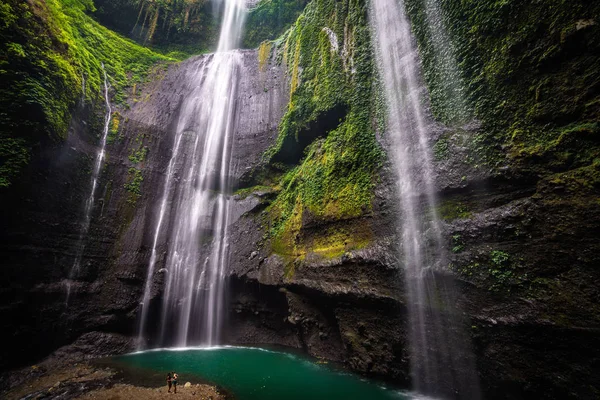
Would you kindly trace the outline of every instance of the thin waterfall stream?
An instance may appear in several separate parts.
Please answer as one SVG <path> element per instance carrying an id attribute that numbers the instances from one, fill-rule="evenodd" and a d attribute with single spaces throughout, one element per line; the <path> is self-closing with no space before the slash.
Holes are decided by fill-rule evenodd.
<path id="1" fill-rule="evenodd" d="M 90 193 L 86 201 L 84 211 L 84 216 L 79 235 L 76 247 L 76 254 L 74 262 L 66 282 L 66 294 L 65 305 L 68 305 L 70 298 L 72 287 L 72 280 L 76 278 L 79 272 L 83 255 L 85 248 L 85 242 L 89 229 L 91 221 L 91 216 L 95 201 L 95 195 L 102 166 L 105 156 L 105 152 L 112 114 L 112 110 L 109 97 L 109 92 L 110 86 L 104 64 L 101 63 L 104 81 L 104 96 L 106 111 L 103 130 L 100 144 L 100 148 L 97 154 L 92 172 L 91 187 Z M 85 95 L 85 79 L 82 75 L 82 87 L 84 99 Z"/>
<path id="2" fill-rule="evenodd" d="M 159 209 L 144 292 L 139 311 L 139 344 L 143 346 L 148 323 L 152 287 L 162 241 L 166 241 L 168 248 L 162 271 L 165 275 L 159 326 L 159 344 L 174 346 L 184 346 L 190 344 L 214 345 L 218 343 L 224 314 L 223 297 L 225 289 L 224 273 L 227 261 L 229 212 L 231 147 L 235 113 L 238 75 L 241 64 L 241 53 L 236 51 L 244 24 L 246 12 L 244 0 L 224 0 L 223 18 L 217 51 L 212 55 L 201 58 L 187 77 L 191 90 L 182 103 L 175 131 L 174 145 L 168 166 Z"/>
<path id="3" fill-rule="evenodd" d="M 370 17 L 381 76 L 383 80 L 388 108 L 387 123 L 387 133 L 390 144 L 390 158 L 396 170 L 401 212 L 401 234 L 400 257 L 403 265 L 408 316 L 411 375 L 414 390 L 420 393 L 447 398 L 477 399 L 480 395 L 468 339 L 461 328 L 461 318 L 454 308 L 457 296 L 451 278 L 444 270 L 447 264 L 447 256 L 442 235 L 442 225 L 436 210 L 436 199 L 432 158 L 429 144 L 428 129 L 429 116 L 426 107 L 426 89 L 421 81 L 419 56 L 413 38 L 410 25 L 402 0 L 373 0 L 371 4 Z"/>

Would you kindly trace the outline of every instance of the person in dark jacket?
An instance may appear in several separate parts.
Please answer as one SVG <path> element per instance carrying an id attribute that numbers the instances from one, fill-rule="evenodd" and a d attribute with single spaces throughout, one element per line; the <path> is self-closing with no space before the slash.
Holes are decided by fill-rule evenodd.
<path id="1" fill-rule="evenodd" d="M 168 389 L 168 393 L 172 392 L 171 391 L 172 383 L 172 378 L 171 373 L 169 373 L 168 372 L 167 377 L 166 381 L 167 379 Z"/>

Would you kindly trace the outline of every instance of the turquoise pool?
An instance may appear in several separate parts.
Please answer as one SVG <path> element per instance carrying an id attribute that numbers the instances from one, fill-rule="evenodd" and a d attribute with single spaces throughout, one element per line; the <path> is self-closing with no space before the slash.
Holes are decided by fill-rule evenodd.
<path id="1" fill-rule="evenodd" d="M 139 381 L 161 385 L 168 371 L 176 371 L 179 375 L 180 386 L 189 381 L 196 384 L 200 381 L 211 383 L 224 388 L 238 400 L 293 400 L 297 399 L 332 400 L 352 399 L 371 400 L 397 400 L 410 399 L 409 396 L 399 391 L 328 366 L 302 356 L 283 352 L 254 348 L 230 347 L 216 347 L 212 348 L 165 349 L 140 352 L 112 358 L 110 362 Z"/>

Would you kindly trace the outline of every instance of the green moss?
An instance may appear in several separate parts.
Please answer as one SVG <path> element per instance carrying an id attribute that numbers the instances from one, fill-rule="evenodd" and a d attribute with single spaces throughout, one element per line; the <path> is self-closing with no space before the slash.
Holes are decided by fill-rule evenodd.
<path id="1" fill-rule="evenodd" d="M 144 180 L 142 171 L 144 160 L 145 162 L 148 152 L 148 147 L 144 145 L 144 140 L 147 135 L 141 134 L 136 136 L 134 142 L 135 146 L 130 149 L 129 161 L 135 166 L 130 167 L 128 171 L 127 181 L 124 186 L 129 195 L 127 200 L 128 204 L 135 204 L 141 195 L 141 186 Z"/>
<path id="2" fill-rule="evenodd" d="M 364 248 L 372 241 L 372 231 L 369 229 L 361 229 L 353 225 L 341 227 L 329 227 L 315 236 L 312 240 L 310 248 L 310 252 L 327 259 L 331 259 L 339 257 L 346 253 Z"/>
<path id="3" fill-rule="evenodd" d="M 123 187 L 129 192 L 128 203 L 135 204 L 141 195 L 141 186 L 144 179 L 141 170 L 135 167 L 131 167 L 128 172 L 128 182 Z"/>
<path id="4" fill-rule="evenodd" d="M 260 43 L 258 54 L 259 67 L 259 71 L 264 71 L 266 67 L 266 65 L 271 54 L 272 44 L 271 42 L 267 41 Z"/>
<path id="5" fill-rule="evenodd" d="M 100 96 L 103 79 L 101 63 L 105 64 L 116 102 L 124 103 L 125 89 L 133 82 L 141 82 L 150 66 L 157 62 L 169 59 L 121 37 L 100 25 L 85 13 L 94 9 L 92 2 L 80 0 L 32 0 L 28 2 L 17 0 L 3 0 L 0 9 L 0 78 L 3 82 L 0 92 L 0 141 L 5 142 L 4 148 L 19 143 L 24 152 L 31 153 L 32 148 L 63 139 L 67 132 L 72 112 L 77 102 L 92 103 Z M 7 184 L 18 175 L 18 170 L 25 165 L 21 156 L 20 161 L 14 162 L 14 158 L 2 158 L 0 168 L 2 181 Z"/>
<path id="6" fill-rule="evenodd" d="M 243 40 L 244 47 L 249 48 L 255 48 L 262 42 L 268 40 L 272 40 L 278 37 L 296 21 L 302 11 L 310 0 L 261 0 L 256 7 L 250 10 L 246 23 L 246 29 Z"/>
<path id="7" fill-rule="evenodd" d="M 136 149 L 132 149 L 131 153 L 128 158 L 129 158 L 130 162 L 134 163 L 135 164 L 142 163 L 146 158 L 148 152 L 148 148 L 146 146 Z"/>
<path id="8" fill-rule="evenodd" d="M 447 138 L 446 137 L 442 137 L 434 144 L 433 151 L 434 157 L 436 161 L 441 161 L 447 159 L 449 155 L 449 143 Z"/>
<path id="9" fill-rule="evenodd" d="M 257 185 L 251 187 L 239 189 L 233 194 L 237 196 L 241 199 L 244 199 L 253 194 L 258 193 L 269 193 L 273 191 L 273 189 L 271 186 L 261 185 Z"/>
<path id="10" fill-rule="evenodd" d="M 12 180 L 17 176 L 19 172 L 29 161 L 29 150 L 25 141 L 25 140 L 17 138 L 6 138 L 0 137 L 0 188 L 10 186 Z"/>
<path id="11" fill-rule="evenodd" d="M 538 193 L 534 196 L 543 202 L 547 206 L 565 209 L 574 208 L 587 209 L 593 207 L 593 202 L 597 200 L 600 196 L 600 158 L 596 158 L 590 165 L 554 174 L 547 177 L 540 182 L 538 186 Z M 555 229 L 562 228 L 557 226 Z"/>
<path id="12" fill-rule="evenodd" d="M 115 143 L 119 138 L 118 133 L 119 135 L 119 129 L 121 125 L 121 118 L 122 118 L 119 112 L 114 112 L 111 117 L 111 120 L 107 137 L 107 143 L 110 144 Z"/>
<path id="13" fill-rule="evenodd" d="M 330 1 L 311 2 L 284 39 L 283 58 L 291 77 L 291 96 L 287 111 L 282 120 L 277 142 L 265 155 L 265 160 L 272 165 L 279 163 L 291 164 L 291 168 L 283 177 L 277 186 L 279 194 L 268 210 L 272 219 L 271 234 L 284 243 L 292 243 L 302 227 L 302 215 L 308 213 L 313 218 L 329 221 L 358 217 L 370 211 L 374 186 L 383 155 L 375 137 L 373 126 L 375 97 L 373 57 L 364 1 Z M 326 27 L 337 36 L 337 46 L 332 46 Z"/>
<path id="14" fill-rule="evenodd" d="M 450 266 L 456 271 L 465 278 L 476 281 L 480 286 L 486 287 L 490 292 L 510 292 L 514 290 L 526 290 L 530 280 L 519 260 L 504 251 L 498 250 L 492 250 L 488 255 L 466 265 L 461 267 Z"/>
<path id="15" fill-rule="evenodd" d="M 600 118 L 600 96 L 597 89 L 600 84 L 600 60 L 597 56 L 600 51 L 600 25 L 597 20 L 590 20 L 590 16 L 600 15 L 600 4 L 583 1 L 548 0 L 533 2 L 513 0 L 485 2 L 474 0 L 450 0 L 441 3 L 444 24 L 449 30 L 449 37 L 456 51 L 468 103 L 472 104 L 475 115 L 483 124 L 475 149 L 490 164 L 499 166 L 505 153 L 520 160 L 563 168 L 577 167 L 588 163 L 598 155 L 598 143 L 589 136 L 576 138 L 565 145 L 555 157 L 539 154 L 553 149 L 564 133 L 573 127 L 596 123 Z M 437 66 L 427 54 L 428 36 L 419 32 L 426 29 L 423 25 L 425 10 L 423 0 L 407 0 L 408 5 L 424 60 L 425 76 L 436 75 Z M 427 79 L 434 107 L 444 101 L 436 98 L 435 82 Z M 588 148 L 583 154 L 578 154 L 577 148 Z M 567 132 L 567 136 L 574 139 L 574 135 Z"/>
<path id="16" fill-rule="evenodd" d="M 600 156 L 600 149 L 594 145 L 600 137 L 600 124 L 596 122 L 586 122 L 571 124 L 556 130 L 551 136 L 547 136 L 534 142 L 532 140 L 528 146 L 520 145 L 513 146 L 512 156 L 516 158 L 523 158 L 543 161 L 553 169 L 563 169 L 568 167 L 573 168 L 588 164 L 596 158 Z M 511 139 L 515 143 L 522 143 L 523 139 L 521 130 L 514 130 Z"/>
<path id="17" fill-rule="evenodd" d="M 457 219 L 465 219 L 471 217 L 472 213 L 464 203 L 459 201 L 449 200 L 444 200 L 437 208 L 437 213 L 445 220 L 451 221 Z"/>

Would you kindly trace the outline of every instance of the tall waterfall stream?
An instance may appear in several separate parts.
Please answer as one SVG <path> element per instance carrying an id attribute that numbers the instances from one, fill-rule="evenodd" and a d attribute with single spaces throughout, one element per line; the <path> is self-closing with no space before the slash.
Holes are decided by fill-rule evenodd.
<path id="1" fill-rule="evenodd" d="M 92 172 L 91 189 L 85 204 L 83 221 L 81 227 L 76 247 L 76 253 L 74 262 L 66 282 L 66 295 L 65 304 L 68 305 L 70 298 L 72 287 L 72 280 L 76 278 L 81 266 L 81 263 L 85 248 L 86 237 L 88 233 L 91 221 L 91 216 L 95 201 L 95 196 L 99 178 L 106 151 L 105 152 L 112 114 L 112 110 L 109 97 L 109 92 L 110 86 L 104 64 L 101 64 L 104 81 L 104 98 L 106 111 L 103 130 L 100 144 L 100 148 L 97 154 Z M 82 88 L 85 97 L 85 80 L 82 75 Z"/>
<path id="2" fill-rule="evenodd" d="M 396 169 L 397 183 L 401 206 L 401 239 L 400 252 L 404 271 L 405 287 L 408 305 L 411 373 L 414 389 L 418 392 L 447 398 L 458 397 L 466 399 L 479 399 L 479 390 L 468 339 L 461 328 L 461 318 L 454 309 L 456 294 L 451 278 L 443 272 L 448 262 L 443 242 L 441 221 L 437 213 L 432 160 L 428 135 L 428 115 L 424 105 L 426 89 L 420 80 L 420 63 L 403 2 L 395 0 L 373 0 L 370 13 L 381 75 L 383 79 L 388 108 L 387 128 L 390 144 L 390 157 Z"/>
<path id="3" fill-rule="evenodd" d="M 242 55 L 236 50 L 244 24 L 246 3 L 242 0 L 226 0 L 218 48 L 212 56 L 201 59 L 187 78 L 192 90 L 183 101 L 175 134 L 175 140 L 161 200 L 143 298 L 141 305 L 139 335 L 143 339 L 147 324 L 153 279 L 156 272 L 157 248 L 161 240 L 166 240 L 168 244 L 165 266 L 162 272 L 166 274 L 163 300 L 160 319 L 160 343 L 177 346 L 193 344 L 212 345 L 218 343 L 223 319 L 224 270 L 227 261 L 230 182 L 229 169 L 238 77 Z M 172 212 L 169 225 L 165 215 Z M 200 251 L 201 246 L 209 247 L 207 251 Z"/>

